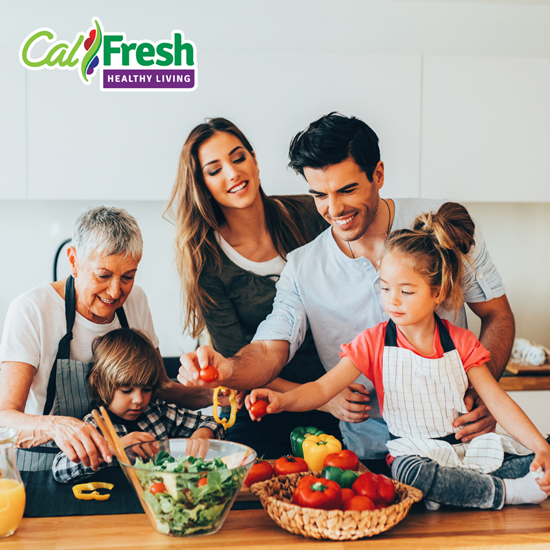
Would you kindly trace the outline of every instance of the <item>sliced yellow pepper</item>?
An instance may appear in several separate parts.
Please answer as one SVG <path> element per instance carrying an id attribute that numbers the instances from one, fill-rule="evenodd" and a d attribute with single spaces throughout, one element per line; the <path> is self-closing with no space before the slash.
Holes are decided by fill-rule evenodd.
<path id="1" fill-rule="evenodd" d="M 236 395 L 234 390 L 220 386 L 215 389 L 213 395 L 213 415 L 216 422 L 221 424 L 226 429 L 234 425 L 236 420 L 237 408 Z M 220 404 L 218 395 L 220 391 L 226 391 L 227 389 L 229 392 L 229 396 L 231 408 L 231 412 L 229 420 L 225 418 L 221 419 L 218 414 L 218 408 Z"/>
<path id="2" fill-rule="evenodd" d="M 333 436 L 326 434 L 322 434 L 318 435 L 311 435 L 306 438 L 302 445 L 304 458 L 311 470 L 316 471 L 323 470 L 325 457 L 329 454 L 341 451 L 342 447 L 341 443 Z"/>
<path id="3" fill-rule="evenodd" d="M 96 489 L 103 489 L 112 490 L 114 486 L 113 484 L 102 482 L 91 482 L 89 483 L 79 484 L 72 487 L 73 493 L 76 498 L 80 500 L 96 500 L 101 501 L 108 500 L 111 495 L 109 494 L 103 494 L 99 493 Z M 92 491 L 91 493 L 87 492 L 85 493 L 82 491 Z"/>

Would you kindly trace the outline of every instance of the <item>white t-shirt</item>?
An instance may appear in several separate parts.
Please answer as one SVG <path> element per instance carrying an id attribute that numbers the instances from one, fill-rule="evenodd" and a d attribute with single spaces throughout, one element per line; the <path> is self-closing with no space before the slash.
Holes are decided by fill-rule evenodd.
<path id="1" fill-rule="evenodd" d="M 240 254 L 217 232 L 215 232 L 216 239 L 220 247 L 229 259 L 235 264 L 245 270 L 261 276 L 270 276 L 273 280 L 277 281 L 286 263 L 280 255 L 279 255 L 272 259 L 264 262 L 255 262 L 248 259 Z"/>
<path id="2" fill-rule="evenodd" d="M 53 363 L 57 354 L 59 342 L 66 333 L 65 302 L 50 284 L 45 283 L 25 293 L 13 300 L 9 307 L 5 322 L 0 350 L 0 361 L 26 363 L 36 368 L 24 413 L 42 415 L 46 400 L 47 387 Z M 95 324 L 76 312 L 72 338 L 70 345 L 70 359 L 83 362 L 92 362 L 92 344 L 95 339 L 121 326 L 117 316 L 108 324 Z M 152 318 L 145 293 L 139 286 L 135 284 L 123 307 L 129 326 L 145 333 L 151 340 L 154 346 L 158 349 L 159 342 L 154 330 Z"/>

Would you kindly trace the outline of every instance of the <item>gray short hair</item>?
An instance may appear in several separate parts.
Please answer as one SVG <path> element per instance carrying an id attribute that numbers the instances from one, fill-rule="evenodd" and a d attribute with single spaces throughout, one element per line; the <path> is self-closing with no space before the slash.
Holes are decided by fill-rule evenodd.
<path id="1" fill-rule="evenodd" d="M 97 254 L 106 256 L 122 254 L 141 260 L 143 249 L 143 241 L 141 233 L 135 218 L 125 210 L 113 207 L 99 206 L 88 209 L 79 216 L 74 227 L 72 243 L 76 251 L 77 257 L 81 262 L 88 260 L 93 254 Z"/>

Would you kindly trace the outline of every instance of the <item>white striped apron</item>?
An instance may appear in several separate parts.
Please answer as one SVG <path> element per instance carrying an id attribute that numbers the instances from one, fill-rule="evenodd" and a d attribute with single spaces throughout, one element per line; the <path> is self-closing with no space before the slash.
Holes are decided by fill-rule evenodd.
<path id="1" fill-rule="evenodd" d="M 505 453 L 521 455 L 530 454 L 529 450 L 509 435 L 492 433 L 480 435 L 468 443 L 455 443 L 453 421 L 467 412 L 463 399 L 469 383 L 462 361 L 445 326 L 436 314 L 436 321 L 444 354 L 440 359 L 428 359 L 420 356 L 410 350 L 397 347 L 397 335 L 395 325 L 391 319 L 387 325 L 383 358 L 383 378 L 384 394 L 383 417 L 393 438 L 386 444 L 392 456 L 416 455 L 432 459 L 442 466 L 468 468 L 483 473 L 493 472 L 502 465 Z"/>

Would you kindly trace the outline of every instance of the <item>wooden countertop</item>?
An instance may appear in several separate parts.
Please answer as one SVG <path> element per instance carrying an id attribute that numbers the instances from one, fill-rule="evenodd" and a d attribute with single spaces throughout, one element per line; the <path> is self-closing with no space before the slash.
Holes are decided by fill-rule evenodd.
<path id="1" fill-rule="evenodd" d="M 278 527 L 263 510 L 231 511 L 221 530 L 213 535 L 186 539 L 158 534 L 150 525 L 145 515 L 80 516 L 56 518 L 24 518 L 16 534 L 0 541 L 1 550 L 23 550 L 126 549 L 147 550 L 182 547 L 200 550 L 212 549 L 245 548 L 280 550 L 297 548 L 304 549 L 339 549 L 364 547 L 367 542 L 369 550 L 394 550 L 402 548 L 421 548 L 426 550 L 440 548 L 522 548 L 529 549 L 550 547 L 550 503 L 547 499 L 542 505 L 507 506 L 502 511 L 480 511 L 445 509 L 435 512 L 426 511 L 422 503 L 416 505 L 402 522 L 387 532 L 372 538 L 346 542 L 324 541 L 322 546 L 315 540 L 293 535 Z"/>
<path id="2" fill-rule="evenodd" d="M 499 385 L 506 391 L 522 391 L 545 390 L 550 390 L 550 376 L 503 376 L 499 381 Z"/>

